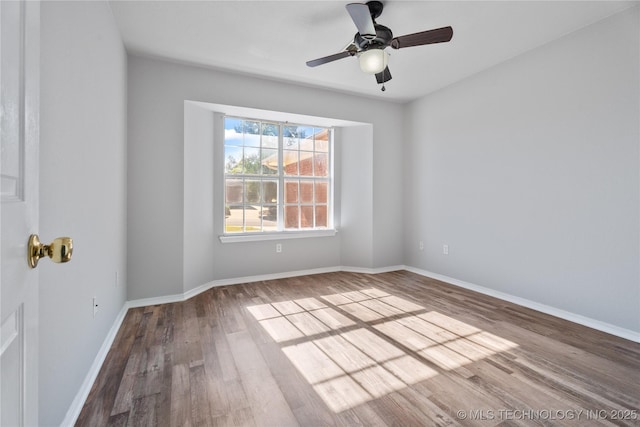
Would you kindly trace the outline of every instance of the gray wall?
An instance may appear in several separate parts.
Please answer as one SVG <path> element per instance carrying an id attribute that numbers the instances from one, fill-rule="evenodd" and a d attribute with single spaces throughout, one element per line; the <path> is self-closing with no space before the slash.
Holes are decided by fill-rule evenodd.
<path id="1" fill-rule="evenodd" d="M 402 164 L 402 140 L 398 135 L 403 122 L 401 105 L 273 81 L 151 59 L 129 56 L 128 227 L 128 284 L 128 298 L 133 299 L 178 294 L 212 280 L 341 265 L 341 236 L 283 241 L 283 254 L 275 254 L 274 242 L 232 243 L 221 244 L 217 239 L 217 233 L 204 239 L 191 240 L 194 230 L 192 220 L 197 198 L 191 191 L 192 185 L 201 185 L 184 166 L 207 167 L 202 162 L 192 158 L 194 146 L 185 146 L 185 101 L 195 101 L 340 119 L 371 124 L 373 129 L 369 169 L 374 170 L 370 206 L 363 213 L 371 216 L 370 236 L 364 238 L 372 245 L 362 245 L 362 250 L 371 252 L 371 257 L 363 257 L 371 264 L 355 266 L 369 268 L 402 264 L 402 235 L 401 231 L 402 177 L 398 172 Z M 209 246 L 213 250 L 209 258 L 213 268 L 203 265 L 208 260 L 198 251 Z M 208 196 L 203 197 L 204 212 L 213 209 L 214 217 L 217 211 Z M 343 165 L 341 172 L 358 173 L 358 167 Z M 207 136 L 187 135 L 197 146 Z M 210 191 L 209 184 L 202 184 L 203 192 Z M 189 120 L 201 121 L 207 118 L 195 116 Z M 185 260 L 186 256 L 196 253 L 196 258 Z M 199 271 L 184 271 L 187 265 Z M 246 263 L 246 259 L 254 259 L 256 263 Z M 358 245 L 354 243 L 348 247 L 358 249 Z"/>
<path id="2" fill-rule="evenodd" d="M 183 232 L 183 292 L 213 280 L 214 274 L 214 265 L 212 258 L 214 253 L 216 232 L 213 221 L 214 213 L 214 148 L 212 143 L 214 135 L 214 115 L 212 111 L 195 105 L 189 101 L 184 104 L 184 204 L 183 215 L 184 219 Z"/>
<path id="3" fill-rule="evenodd" d="M 342 240 L 342 265 L 346 266 L 370 268 L 374 266 L 374 229 L 373 222 L 377 214 L 374 210 L 374 188 L 373 151 L 373 128 L 369 126 L 359 126 L 357 127 L 348 127 L 341 129 L 340 140 L 347 142 L 339 146 L 339 158 L 342 167 L 340 200 L 341 204 L 340 215 L 340 232 Z M 402 224 L 392 222 L 391 227 L 398 227 Z M 357 171 L 353 166 L 358 165 Z"/>
<path id="4" fill-rule="evenodd" d="M 40 263 L 40 350 L 39 355 L 40 425 L 60 425 L 107 334 L 124 304 L 126 294 L 126 54 L 107 2 L 41 2 L 41 39 L 40 236 L 46 243 L 58 236 L 71 236 L 74 240 L 73 260 L 67 264 Z M 99 311 L 94 319 L 92 305 L 93 295 L 98 299 Z M 120 280 L 116 286 L 116 271 Z"/>
<path id="5" fill-rule="evenodd" d="M 638 7 L 636 7 L 557 40 L 406 106 L 407 135 L 405 165 L 405 264 L 451 277 L 632 330 L 640 331 L 640 264 L 639 61 L 640 43 Z M 450 255 L 443 255 L 442 244 L 449 244 Z M 418 250 L 418 240 L 425 240 L 425 251 Z"/>

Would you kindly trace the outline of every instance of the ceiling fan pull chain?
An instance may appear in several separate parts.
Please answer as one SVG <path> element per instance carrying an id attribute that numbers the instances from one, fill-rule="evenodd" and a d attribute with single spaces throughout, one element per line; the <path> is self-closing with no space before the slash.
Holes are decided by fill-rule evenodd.
<path id="1" fill-rule="evenodd" d="M 384 83 L 382 83 L 382 87 L 381 90 L 382 92 L 386 91 L 386 88 Z"/>

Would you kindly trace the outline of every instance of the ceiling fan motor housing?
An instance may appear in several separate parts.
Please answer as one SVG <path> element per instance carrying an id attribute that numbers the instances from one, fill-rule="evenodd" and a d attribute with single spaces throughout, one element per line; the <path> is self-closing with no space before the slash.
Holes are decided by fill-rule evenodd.
<path id="1" fill-rule="evenodd" d="M 378 24 L 374 24 L 376 32 L 376 36 L 373 40 L 363 37 L 360 33 L 356 33 L 354 40 L 354 44 L 361 50 L 365 50 L 371 48 L 383 48 L 389 45 L 393 38 L 393 34 L 391 30 L 387 27 L 383 25 Z"/>

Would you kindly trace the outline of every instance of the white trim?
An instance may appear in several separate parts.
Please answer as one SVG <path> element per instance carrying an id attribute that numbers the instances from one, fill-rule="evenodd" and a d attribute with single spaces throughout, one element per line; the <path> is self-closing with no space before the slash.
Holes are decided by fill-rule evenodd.
<path id="1" fill-rule="evenodd" d="M 256 241 L 262 241 L 279 240 L 303 238 L 326 237 L 331 237 L 337 234 L 337 229 L 323 229 L 321 230 L 295 231 L 291 232 L 284 231 L 269 233 L 258 233 L 250 234 L 250 233 L 234 235 L 233 234 L 221 235 L 219 237 L 220 242 L 225 243 L 251 242 Z"/>
<path id="2" fill-rule="evenodd" d="M 276 273 L 261 275 L 215 280 L 185 292 L 184 296 L 186 300 L 203 292 L 214 287 L 233 285 L 262 281 L 273 280 L 295 277 L 318 274 L 335 272 L 340 271 L 340 267 L 328 267 L 322 268 L 294 271 L 281 273 Z"/>
<path id="3" fill-rule="evenodd" d="M 127 306 L 131 308 L 168 303 L 182 302 L 210 289 L 216 287 L 271 280 L 326 273 L 342 271 L 340 267 L 328 267 L 279 273 L 277 273 L 215 280 L 186 291 L 182 294 L 177 294 L 165 296 L 133 300 L 127 302 Z"/>
<path id="4" fill-rule="evenodd" d="M 377 274 L 403 270 L 407 268 L 403 265 L 397 265 L 395 266 L 384 267 L 378 268 L 366 268 L 358 267 L 344 266 L 340 267 L 340 271 L 356 273 L 371 274 Z"/>
<path id="5" fill-rule="evenodd" d="M 60 426 L 74 426 L 79 415 L 104 362 L 129 308 L 128 304 L 125 302 L 103 342 L 81 386 L 67 412 Z"/>
<path id="6" fill-rule="evenodd" d="M 186 301 L 185 294 L 172 294 L 174 295 L 169 295 L 157 297 L 143 298 L 142 299 L 130 300 L 125 303 L 126 309 L 143 307 L 171 303 Z"/>
<path id="7" fill-rule="evenodd" d="M 474 291 L 506 301 L 541 312 L 613 335 L 632 341 L 640 343 L 640 332 L 634 331 L 594 319 L 557 308 L 488 288 L 432 272 L 408 266 L 404 266 L 406 270 L 420 275 L 438 280 L 453 285 Z"/>
<path id="8" fill-rule="evenodd" d="M 182 294 L 177 294 L 160 297 L 147 298 L 127 301 L 127 308 L 141 307 L 167 303 L 182 302 L 210 289 L 214 287 L 227 286 L 262 281 L 282 279 L 302 276 L 343 271 L 348 272 L 370 274 L 377 274 L 406 269 L 404 265 L 377 268 L 367 268 L 342 266 L 311 269 L 259 275 L 214 280 L 192 289 L 186 291 Z"/>

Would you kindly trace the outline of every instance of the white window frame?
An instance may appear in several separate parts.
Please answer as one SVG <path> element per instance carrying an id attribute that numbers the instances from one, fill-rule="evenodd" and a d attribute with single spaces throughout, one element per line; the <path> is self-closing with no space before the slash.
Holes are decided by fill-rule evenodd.
<path id="1" fill-rule="evenodd" d="M 218 239 L 223 243 L 288 239 L 333 236 L 337 233 L 334 223 L 334 214 L 335 208 L 334 193 L 335 178 L 334 171 L 334 142 L 335 133 L 333 127 L 316 123 L 294 123 L 287 121 L 272 120 L 235 115 L 221 115 L 223 123 L 228 118 L 234 118 L 242 120 L 272 123 L 279 125 L 280 129 L 278 137 L 278 153 L 279 161 L 278 174 L 264 176 L 268 179 L 277 179 L 278 183 L 277 222 L 277 231 L 271 231 L 227 233 L 226 226 L 225 213 L 223 212 L 222 231 Z M 327 227 L 299 229 L 292 230 L 284 228 L 284 183 L 286 179 L 296 178 L 300 180 L 317 181 L 312 177 L 284 175 L 283 170 L 283 164 L 284 136 L 282 130 L 285 126 L 300 126 L 327 129 L 329 134 L 328 148 L 329 166 L 327 206 Z M 221 210 L 225 211 L 226 204 L 226 186 L 225 155 L 215 164 L 223 169 Z M 223 154 L 225 141 L 223 136 L 222 141 L 218 141 L 222 146 Z"/>

